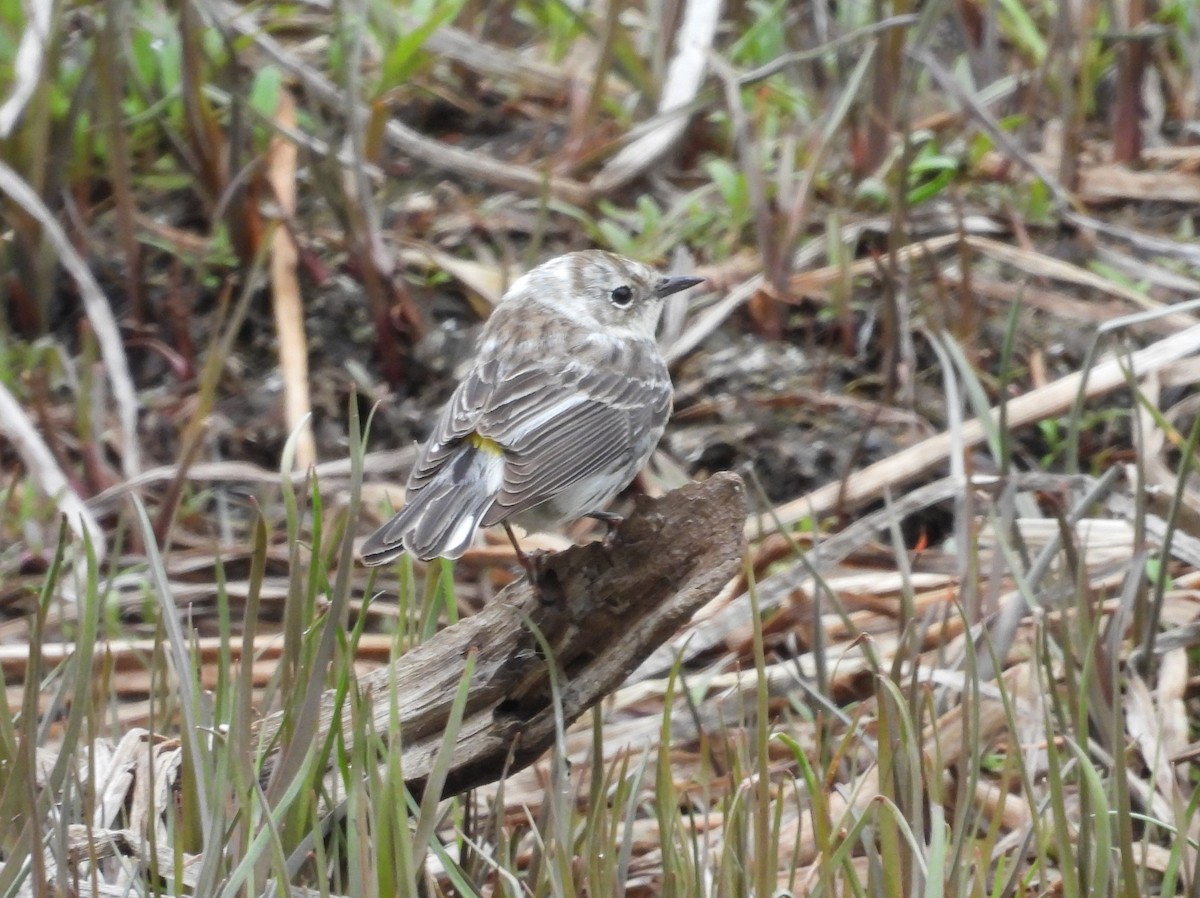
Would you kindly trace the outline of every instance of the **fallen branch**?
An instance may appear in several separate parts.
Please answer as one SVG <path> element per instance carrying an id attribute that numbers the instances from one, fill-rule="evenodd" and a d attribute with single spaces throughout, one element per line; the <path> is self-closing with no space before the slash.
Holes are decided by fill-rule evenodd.
<path id="1" fill-rule="evenodd" d="M 546 559 L 541 598 L 522 580 L 510 586 L 477 615 L 448 628 L 401 657 L 392 667 L 373 671 L 358 682 L 359 689 L 375 716 L 373 727 L 352 726 L 350 710 L 343 707 L 335 718 L 334 692 L 324 696 L 315 742 L 321 744 L 333 726 L 340 726 L 347 751 L 357 731 L 389 733 L 396 718 L 403 749 L 401 762 L 407 785 L 416 795 L 423 791 L 449 720 L 450 710 L 469 655 L 474 652 L 474 675 L 443 795 L 448 796 L 498 779 L 534 761 L 554 743 L 555 711 L 549 664 L 532 630 L 535 626 L 549 645 L 558 680 L 562 717 L 569 724 L 607 695 L 735 575 L 741 562 L 746 501 L 740 478 L 721 473 L 702 483 L 690 484 L 658 500 L 640 499 L 633 515 L 621 525 L 610 548 L 598 543 L 573 548 Z M 265 717 L 258 729 L 258 745 L 272 747 L 262 767 L 264 781 L 276 764 L 282 716 Z"/>

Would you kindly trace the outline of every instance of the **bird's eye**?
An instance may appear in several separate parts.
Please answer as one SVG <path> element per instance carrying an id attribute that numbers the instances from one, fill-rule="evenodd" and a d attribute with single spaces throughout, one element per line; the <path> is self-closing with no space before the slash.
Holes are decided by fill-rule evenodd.
<path id="1" fill-rule="evenodd" d="M 632 302 L 633 296 L 633 292 L 631 288 L 626 285 L 615 287 L 611 292 L 610 297 L 613 304 L 622 308 L 626 307 Z"/>

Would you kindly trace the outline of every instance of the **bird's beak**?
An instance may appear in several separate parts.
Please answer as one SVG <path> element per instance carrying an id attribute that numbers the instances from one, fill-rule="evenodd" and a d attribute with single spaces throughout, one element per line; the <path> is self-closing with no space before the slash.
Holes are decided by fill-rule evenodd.
<path id="1" fill-rule="evenodd" d="M 690 288 L 704 282 L 705 278 L 683 276 L 663 278 L 654 289 L 655 295 L 661 298 Z"/>

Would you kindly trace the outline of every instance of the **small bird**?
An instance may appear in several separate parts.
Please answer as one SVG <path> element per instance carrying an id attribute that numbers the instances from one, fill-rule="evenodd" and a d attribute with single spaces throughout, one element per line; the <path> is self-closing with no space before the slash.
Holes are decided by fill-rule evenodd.
<path id="1" fill-rule="evenodd" d="M 607 252 L 591 250 L 560 255 L 525 274 L 510 287 L 481 330 L 472 367 L 444 407 L 410 474 L 405 506 L 365 541 L 360 552 L 366 565 L 386 564 L 406 551 L 419 560 L 460 557 L 479 528 L 503 524 L 525 569 L 533 572 L 509 525 L 514 521 L 528 531 L 541 531 L 588 515 L 613 523 L 617 516 L 603 514 L 602 507 L 630 483 L 649 458 L 662 435 L 672 409 L 672 384 L 655 337 L 665 297 L 702 283 L 698 277 L 665 277 L 643 264 Z"/>

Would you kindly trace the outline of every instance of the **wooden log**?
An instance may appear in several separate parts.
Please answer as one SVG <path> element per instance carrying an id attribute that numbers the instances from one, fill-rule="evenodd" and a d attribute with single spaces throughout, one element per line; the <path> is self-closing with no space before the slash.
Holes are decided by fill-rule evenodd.
<path id="1" fill-rule="evenodd" d="M 735 474 L 718 474 L 705 482 L 689 484 L 657 500 L 639 498 L 634 513 L 620 525 L 609 547 L 599 543 L 574 547 L 545 559 L 541 595 L 535 594 L 524 579 L 507 587 L 479 614 L 446 628 L 387 667 L 364 676 L 358 685 L 374 715 L 373 733 L 387 733 L 398 718 L 405 780 L 413 795 L 423 794 L 469 655 L 474 652 L 474 674 L 442 797 L 491 782 L 534 761 L 552 745 L 556 726 L 549 664 L 532 628 L 544 635 L 555 667 L 564 722 L 570 723 L 612 691 L 739 571 L 744 548 L 743 525 L 747 511 L 743 484 Z M 324 696 L 316 740 L 322 744 L 332 726 L 341 726 L 348 744 L 355 734 L 346 706 L 335 721 L 334 693 Z M 264 718 L 256 733 L 260 746 L 272 745 L 280 725 L 279 714 Z M 274 753 L 265 759 L 262 777 L 266 782 L 274 763 Z M 393 694 L 400 701 L 394 717 L 390 702 Z"/>

